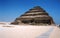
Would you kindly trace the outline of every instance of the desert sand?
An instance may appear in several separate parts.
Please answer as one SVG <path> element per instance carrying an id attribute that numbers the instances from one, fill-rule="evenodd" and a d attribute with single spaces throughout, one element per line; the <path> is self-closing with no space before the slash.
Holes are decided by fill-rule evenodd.
<path id="1" fill-rule="evenodd" d="M 34 25 L 36 26 L 30 25 L 11 25 L 8 23 L 3 22 L 5 23 L 0 23 L 0 38 L 60 38 L 60 28 L 56 26 L 52 25 L 46 25 L 48 26 L 45 25 L 41 26 L 43 25 L 38 26 Z"/>

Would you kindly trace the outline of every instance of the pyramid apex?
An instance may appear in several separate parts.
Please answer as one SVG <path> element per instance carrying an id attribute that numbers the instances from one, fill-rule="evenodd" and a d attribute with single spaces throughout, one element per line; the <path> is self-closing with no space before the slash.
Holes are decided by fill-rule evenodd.
<path id="1" fill-rule="evenodd" d="M 34 10 L 37 11 L 35 10 L 42 12 L 46 12 L 42 7 L 38 6 L 35 6 L 29 10 L 32 10 L 30 11 Z"/>
<path id="2" fill-rule="evenodd" d="M 35 6 L 35 8 L 39 7 L 41 6 Z"/>
<path id="3" fill-rule="evenodd" d="M 42 8 L 39 6 L 34 6 L 36 7 L 32 7 L 35 8 Z"/>

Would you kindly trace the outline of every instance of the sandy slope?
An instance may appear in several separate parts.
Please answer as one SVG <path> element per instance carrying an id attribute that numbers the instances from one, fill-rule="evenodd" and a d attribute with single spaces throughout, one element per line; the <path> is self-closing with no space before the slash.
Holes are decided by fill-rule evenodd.
<path id="1" fill-rule="evenodd" d="M 38 26 L 26 25 L 25 26 L 23 25 L 19 26 L 21 25 L 14 25 L 4 24 L 0 24 L 0 38 L 60 38 L 60 29 L 58 27 L 54 26 Z"/>
<path id="2" fill-rule="evenodd" d="M 60 38 L 60 28 L 56 27 L 53 28 L 55 29 L 51 32 L 50 37 L 51 38 Z"/>

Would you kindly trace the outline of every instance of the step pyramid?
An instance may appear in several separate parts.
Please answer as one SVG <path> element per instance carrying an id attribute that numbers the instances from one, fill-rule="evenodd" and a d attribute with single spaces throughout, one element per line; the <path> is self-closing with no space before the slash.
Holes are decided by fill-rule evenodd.
<path id="1" fill-rule="evenodd" d="M 38 25 L 43 24 L 50 24 L 48 25 L 54 24 L 54 22 L 51 16 L 49 16 L 49 15 L 44 9 L 39 6 L 36 6 L 30 9 L 19 17 L 15 19 L 15 21 L 10 24 L 18 24 L 16 25 L 23 24 L 30 24 L 35 25 L 38 24 L 36 25 L 40 24 Z"/>

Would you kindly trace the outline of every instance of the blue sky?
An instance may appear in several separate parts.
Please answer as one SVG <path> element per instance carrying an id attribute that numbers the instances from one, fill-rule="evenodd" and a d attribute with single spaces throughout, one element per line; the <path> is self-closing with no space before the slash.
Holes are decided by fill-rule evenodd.
<path id="1" fill-rule="evenodd" d="M 0 0 L 0 22 L 11 22 L 15 20 L 15 18 L 19 17 L 19 16 L 31 8 L 33 8 L 33 7 L 38 5 L 39 6 L 40 6 L 46 10 L 47 12 L 47 14 L 48 12 L 50 16 L 53 17 L 54 21 L 56 24 L 60 24 L 60 0 Z"/>

